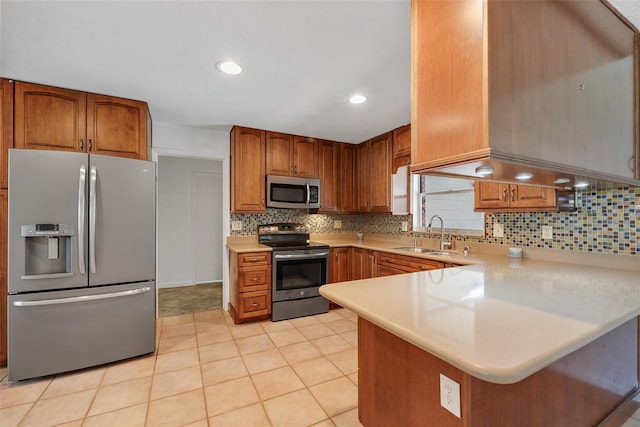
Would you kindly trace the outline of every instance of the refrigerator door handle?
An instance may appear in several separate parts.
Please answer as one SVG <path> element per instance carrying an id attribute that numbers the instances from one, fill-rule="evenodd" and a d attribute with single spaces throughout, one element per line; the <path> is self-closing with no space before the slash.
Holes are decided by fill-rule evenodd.
<path id="1" fill-rule="evenodd" d="M 41 306 L 82 302 L 107 299 L 142 294 L 150 291 L 152 287 L 145 287 L 131 290 L 103 294 L 89 295 L 55 299 L 32 301 L 14 301 L 13 305 L 17 307 L 26 307 Z"/>
<path id="2" fill-rule="evenodd" d="M 96 258 L 95 251 L 96 247 L 95 243 L 96 235 L 96 192 L 97 170 L 95 166 L 91 166 L 90 177 L 90 188 L 89 195 L 90 199 L 89 214 L 89 254 L 90 272 L 94 275 L 96 272 Z"/>
<path id="3" fill-rule="evenodd" d="M 81 165 L 79 174 L 78 197 L 78 264 L 80 274 L 86 274 L 84 243 L 85 235 L 86 189 L 86 169 L 85 165 Z"/>

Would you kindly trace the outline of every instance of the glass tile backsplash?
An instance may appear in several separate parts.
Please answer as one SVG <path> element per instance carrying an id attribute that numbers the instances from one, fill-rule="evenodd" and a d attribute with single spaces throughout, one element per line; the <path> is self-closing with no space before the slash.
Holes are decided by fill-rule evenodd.
<path id="1" fill-rule="evenodd" d="M 469 237 L 469 240 L 505 245 L 538 248 L 547 248 L 616 254 L 635 255 L 640 252 L 640 187 L 628 187 L 620 189 L 581 191 L 577 193 L 577 212 L 550 212 L 498 213 L 485 215 L 485 238 Z M 367 233 L 438 238 L 438 236 L 415 232 L 411 230 L 412 219 L 410 215 L 339 215 L 311 214 L 303 210 L 267 209 L 266 214 L 231 214 L 231 221 L 243 221 L 243 231 L 231 231 L 231 236 L 255 235 L 259 224 L 282 222 L 306 223 L 313 234 L 334 233 L 354 233 L 359 231 Z M 494 223 L 504 224 L 504 237 L 494 238 L 492 232 Z M 553 239 L 541 239 L 541 226 L 551 226 L 553 230 Z M 405 232 L 401 231 L 402 221 L 409 222 L 409 231 Z M 334 221 L 339 221 L 342 228 L 334 228 Z"/>

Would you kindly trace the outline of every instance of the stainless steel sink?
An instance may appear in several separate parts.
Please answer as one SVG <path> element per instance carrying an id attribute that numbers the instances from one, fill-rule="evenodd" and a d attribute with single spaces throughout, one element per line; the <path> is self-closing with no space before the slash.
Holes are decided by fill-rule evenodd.
<path id="1" fill-rule="evenodd" d="M 448 256 L 452 254 L 449 252 L 437 250 L 423 248 L 421 247 L 396 247 L 393 249 L 400 250 L 409 252 L 420 253 L 426 253 L 434 255 L 444 256 Z"/>

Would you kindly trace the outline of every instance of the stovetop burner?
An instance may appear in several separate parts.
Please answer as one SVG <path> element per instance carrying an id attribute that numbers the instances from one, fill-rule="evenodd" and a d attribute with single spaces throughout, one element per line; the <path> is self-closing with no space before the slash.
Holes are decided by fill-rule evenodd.
<path id="1" fill-rule="evenodd" d="M 328 245 L 309 241 L 309 230 L 304 224 L 286 223 L 263 224 L 258 227 L 259 243 L 273 248 L 273 250 L 288 250 L 311 249 L 325 249 L 330 247 Z"/>

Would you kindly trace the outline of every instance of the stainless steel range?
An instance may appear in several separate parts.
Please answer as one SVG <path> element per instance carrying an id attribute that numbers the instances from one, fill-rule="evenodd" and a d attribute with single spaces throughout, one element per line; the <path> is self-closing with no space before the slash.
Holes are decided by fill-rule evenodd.
<path id="1" fill-rule="evenodd" d="M 258 227 L 259 243 L 272 247 L 272 320 L 276 321 L 316 314 L 328 312 L 329 302 L 319 294 L 319 287 L 327 283 L 329 274 L 329 245 L 309 242 L 309 230 L 305 225 L 290 223 L 263 224 Z"/>

